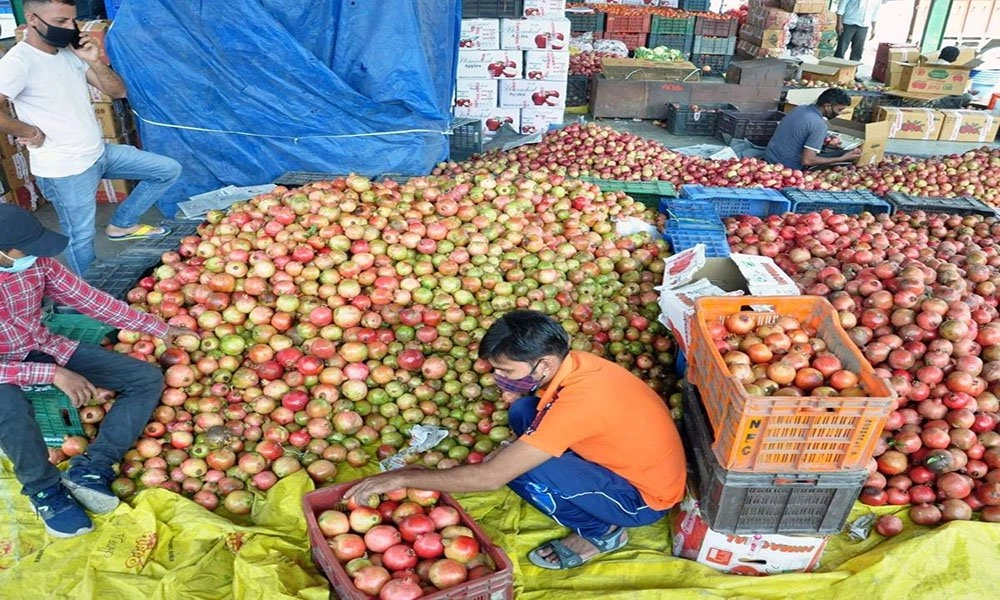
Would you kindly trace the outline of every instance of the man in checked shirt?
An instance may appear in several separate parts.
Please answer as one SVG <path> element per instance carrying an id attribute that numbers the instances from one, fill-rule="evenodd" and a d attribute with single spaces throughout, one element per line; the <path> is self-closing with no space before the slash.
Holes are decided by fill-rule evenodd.
<path id="1" fill-rule="evenodd" d="M 112 464 L 117 463 L 142 431 L 161 395 L 164 380 L 158 367 L 92 344 L 75 342 L 51 333 L 41 324 L 43 296 L 110 325 L 171 339 L 190 330 L 167 325 L 156 317 L 136 311 L 80 280 L 53 258 L 67 246 L 67 237 L 45 229 L 33 215 L 12 204 L 0 204 L 0 447 L 13 461 L 15 474 L 51 536 L 64 539 L 92 531 L 93 525 L 84 508 L 95 514 L 110 512 L 120 503 L 108 486 L 113 477 Z M 96 395 L 95 385 L 119 392 L 116 401 L 102 424 L 97 438 L 84 455 L 74 456 L 65 475 L 48 462 L 48 453 L 38 423 L 34 420 L 32 407 L 20 386 L 54 384 L 72 400 L 74 406 L 81 406 Z"/>

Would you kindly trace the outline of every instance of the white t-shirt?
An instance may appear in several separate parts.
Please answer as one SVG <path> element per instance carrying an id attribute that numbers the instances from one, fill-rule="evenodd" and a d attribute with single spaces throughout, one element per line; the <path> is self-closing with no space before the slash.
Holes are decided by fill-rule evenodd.
<path id="1" fill-rule="evenodd" d="M 19 120 L 37 127 L 46 135 L 43 146 L 29 149 L 31 171 L 35 176 L 52 178 L 76 175 L 91 167 L 102 155 L 104 147 L 100 128 L 89 100 L 86 77 L 89 66 L 68 49 L 60 49 L 53 56 L 21 41 L 0 59 L 0 93 L 13 101 Z"/>

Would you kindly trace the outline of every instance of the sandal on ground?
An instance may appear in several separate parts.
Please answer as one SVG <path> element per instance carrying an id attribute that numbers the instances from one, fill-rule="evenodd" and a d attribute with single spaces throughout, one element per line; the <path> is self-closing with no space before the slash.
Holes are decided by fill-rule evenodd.
<path id="1" fill-rule="evenodd" d="M 565 545 L 562 540 L 552 540 L 529 552 L 528 557 L 533 564 L 541 568 L 552 570 L 563 570 L 578 566 L 597 556 L 620 549 L 626 545 L 628 540 L 627 529 L 623 527 L 618 527 L 602 537 L 594 539 L 590 538 L 583 538 L 598 549 L 598 554 L 585 559 Z M 546 548 L 550 549 L 557 558 L 559 562 L 553 562 L 548 559 L 552 556 L 543 557 L 540 552 Z"/>
<path id="2" fill-rule="evenodd" d="M 116 236 L 107 234 L 107 239 L 111 241 L 123 241 L 143 239 L 149 239 L 165 237 L 171 233 L 171 229 L 166 227 L 160 227 L 142 224 L 133 232 Z"/>

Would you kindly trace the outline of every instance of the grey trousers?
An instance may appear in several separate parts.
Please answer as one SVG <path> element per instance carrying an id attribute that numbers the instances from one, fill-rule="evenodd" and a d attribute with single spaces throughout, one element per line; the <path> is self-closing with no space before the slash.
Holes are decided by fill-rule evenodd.
<path id="1" fill-rule="evenodd" d="M 843 33 L 839 36 L 836 51 L 835 49 L 834 57 L 843 59 L 849 44 L 851 49 L 850 60 L 856 61 L 860 61 L 862 58 L 864 47 L 868 34 L 868 27 L 844 24 L 843 27 Z"/>

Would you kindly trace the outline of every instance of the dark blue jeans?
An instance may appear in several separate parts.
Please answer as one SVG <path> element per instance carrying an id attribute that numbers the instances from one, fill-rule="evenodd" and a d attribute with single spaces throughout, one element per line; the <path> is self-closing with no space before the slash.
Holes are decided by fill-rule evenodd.
<path id="1" fill-rule="evenodd" d="M 71 465 L 92 465 L 96 468 L 105 469 L 118 462 L 139 436 L 161 396 L 163 385 L 163 374 L 157 366 L 90 344 L 81 343 L 65 367 L 83 376 L 96 386 L 119 392 L 117 399 L 101 424 L 97 438 L 89 447 L 87 453 L 71 459 Z M 19 386 L 10 384 L 0 384 L 0 446 L 13 462 L 16 477 L 22 486 L 22 494 L 31 495 L 58 484 L 61 473 L 48 460 L 48 453 L 39 425 L 34 419 L 32 406 Z M 38 352 L 31 352 L 25 360 L 32 362 L 54 362 L 51 356 Z"/>
<path id="2" fill-rule="evenodd" d="M 635 487 L 621 476 L 602 466 L 584 459 L 568 449 L 558 458 L 554 457 L 509 482 L 508 486 L 524 500 L 563 526 L 570 528 L 584 538 L 594 539 L 605 535 L 612 526 L 631 527 L 651 524 L 662 518 L 668 511 L 651 509 Z M 509 425 L 517 435 L 521 435 L 530 425 L 536 416 L 538 397 L 528 396 L 516 400 L 509 409 Z"/>

